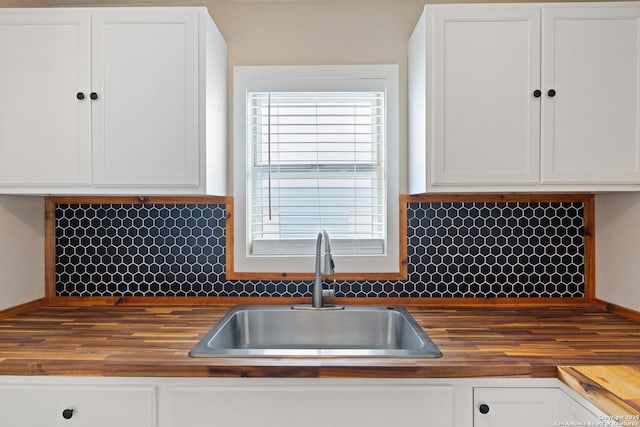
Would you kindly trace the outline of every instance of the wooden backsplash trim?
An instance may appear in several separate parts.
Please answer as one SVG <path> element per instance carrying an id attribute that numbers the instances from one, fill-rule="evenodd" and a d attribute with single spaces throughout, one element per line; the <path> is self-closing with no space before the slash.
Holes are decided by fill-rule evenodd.
<path id="1" fill-rule="evenodd" d="M 400 195 L 400 261 L 401 271 L 397 273 L 375 273 L 369 274 L 349 273 L 335 274 L 335 280 L 406 280 L 408 276 L 407 269 L 407 205 L 411 202 L 580 202 L 584 204 L 584 266 L 585 294 L 583 298 L 535 298 L 536 303 L 548 304 L 557 301 L 568 301 L 572 304 L 595 300 L 595 229 L 594 198 L 593 194 L 437 194 L 433 195 Z M 226 204 L 227 280 L 313 280 L 313 273 L 246 273 L 233 271 L 233 197 L 188 196 L 160 197 L 156 196 L 130 197 L 91 196 L 87 197 L 71 196 L 73 197 L 47 197 L 45 207 L 45 296 L 49 299 L 70 298 L 56 296 L 55 273 L 55 205 L 61 204 Z M 450 298 L 446 301 L 455 304 L 487 304 L 491 300 L 499 300 L 507 304 L 522 304 L 522 298 Z M 405 304 L 415 304 L 426 298 L 361 298 L 366 301 L 373 299 L 378 304 L 385 304 L 387 300 L 398 300 Z M 112 298 L 133 301 L 131 298 L 148 298 L 166 302 L 168 297 L 153 298 L 149 297 L 108 297 L 110 302 Z M 264 300 L 269 298 L 259 298 L 241 297 L 242 301 Z M 443 304 L 443 298 L 432 298 L 439 304 Z M 353 303 L 360 298 L 349 298 L 349 302 Z M 194 297 L 193 301 L 210 297 Z M 225 301 L 229 301 L 229 297 L 218 297 Z M 281 302 L 285 299 L 278 297 L 273 297 Z M 85 299 L 102 297 L 82 297 Z M 187 297 L 178 299 L 184 302 Z M 225 304 L 229 302 L 215 302 Z"/>
<path id="2" fill-rule="evenodd" d="M 57 296 L 47 301 L 49 305 L 63 306 L 207 306 L 264 305 L 282 305 L 311 304 L 311 297 L 296 298 L 292 297 L 144 297 L 124 296 L 102 297 L 83 297 Z M 594 303 L 584 298 L 430 298 L 408 297 L 341 297 L 331 302 L 341 305 L 369 305 L 410 306 L 465 307 L 484 306 L 507 307 L 574 307 L 578 306 L 592 307 Z"/>
<path id="3" fill-rule="evenodd" d="M 412 202 L 438 202 L 442 203 L 465 202 L 519 202 L 523 203 L 530 202 L 536 203 L 571 202 L 583 203 L 584 211 L 584 299 L 592 302 L 595 298 L 595 207 L 593 194 L 424 194 L 420 195 L 401 195 L 401 204 L 405 205 Z"/>
<path id="4" fill-rule="evenodd" d="M 595 204 L 593 195 L 589 195 L 583 200 L 584 208 L 584 293 L 585 300 L 593 301 L 596 297 L 595 268 L 596 259 L 595 256 Z"/>
<path id="5" fill-rule="evenodd" d="M 483 202 L 550 202 L 578 202 L 587 203 L 589 200 L 593 201 L 593 194 L 546 194 L 522 194 L 515 193 L 511 194 L 432 194 L 404 195 L 400 196 L 400 201 L 408 203 L 413 202 L 437 202 L 446 203 Z"/>
<path id="6" fill-rule="evenodd" d="M 636 321 L 640 321 L 640 312 L 626 307 L 596 298 L 594 297 L 591 303 L 597 307 L 612 313 L 617 314 L 632 320 Z"/>
<path id="7" fill-rule="evenodd" d="M 203 196 L 53 196 L 46 199 L 55 205 L 60 204 L 132 204 L 136 205 L 145 204 L 233 204 L 233 197 Z"/>
<path id="8" fill-rule="evenodd" d="M 32 311 L 45 305 L 50 301 L 46 298 L 41 298 L 35 300 L 0 310 L 0 320 L 9 318 L 24 313 Z"/>
<path id="9" fill-rule="evenodd" d="M 56 252 L 55 245 L 56 241 L 55 228 L 55 211 L 56 203 L 54 199 L 50 198 L 46 198 L 45 203 L 45 237 L 44 241 L 45 251 L 45 298 L 52 298 L 56 296 Z"/>
<path id="10" fill-rule="evenodd" d="M 226 276 L 227 280 L 303 280 L 310 281 L 314 280 L 314 272 L 297 273 L 283 272 L 236 272 L 234 269 L 234 226 L 233 203 L 229 203 L 226 208 L 226 257 L 227 263 Z M 387 273 L 337 273 L 332 276 L 333 280 L 356 281 L 363 281 L 406 280 L 408 277 L 407 234 L 407 203 L 403 201 L 403 196 L 401 196 L 399 206 L 399 271 Z"/>
<path id="11" fill-rule="evenodd" d="M 136 205 L 145 204 L 225 204 L 228 206 L 233 206 L 233 199 L 229 197 L 205 196 L 52 196 L 45 199 L 45 298 L 50 299 L 56 297 L 56 285 L 55 281 L 56 271 L 55 224 L 55 209 L 57 204 L 132 204 Z"/>

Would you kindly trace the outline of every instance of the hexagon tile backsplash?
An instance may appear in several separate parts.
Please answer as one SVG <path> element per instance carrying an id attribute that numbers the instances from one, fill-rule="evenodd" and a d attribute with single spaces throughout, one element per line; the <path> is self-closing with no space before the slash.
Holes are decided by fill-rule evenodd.
<path id="1" fill-rule="evenodd" d="M 582 202 L 411 202 L 407 208 L 408 281 L 336 281 L 337 296 L 352 297 L 584 297 L 584 207 Z M 228 281 L 225 277 L 225 204 L 57 204 L 56 209 L 56 294 L 60 296 L 271 296 L 298 297 L 310 295 L 311 281 Z"/>

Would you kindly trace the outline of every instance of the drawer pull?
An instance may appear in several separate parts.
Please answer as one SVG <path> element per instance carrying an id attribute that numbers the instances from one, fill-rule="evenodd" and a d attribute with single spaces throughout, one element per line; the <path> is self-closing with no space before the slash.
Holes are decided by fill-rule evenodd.
<path id="1" fill-rule="evenodd" d="M 481 414 L 485 414 L 489 413 L 490 409 L 489 405 L 485 404 L 481 404 L 478 409 Z"/>
<path id="2" fill-rule="evenodd" d="M 74 413 L 74 410 L 72 409 L 64 409 L 62 413 L 62 417 L 67 420 L 72 418 Z"/>

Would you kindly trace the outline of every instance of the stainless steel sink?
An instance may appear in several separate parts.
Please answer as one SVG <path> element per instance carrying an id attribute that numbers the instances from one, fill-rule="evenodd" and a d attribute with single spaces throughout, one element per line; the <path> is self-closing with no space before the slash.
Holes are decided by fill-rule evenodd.
<path id="1" fill-rule="evenodd" d="M 318 309 L 300 310 L 295 306 L 251 306 L 235 306 L 216 324 L 190 352 L 190 357 L 282 357 L 291 356 L 378 357 L 441 357 L 441 353 L 408 312 L 402 307 L 358 306 L 346 306 L 342 309 L 326 310 Z"/>

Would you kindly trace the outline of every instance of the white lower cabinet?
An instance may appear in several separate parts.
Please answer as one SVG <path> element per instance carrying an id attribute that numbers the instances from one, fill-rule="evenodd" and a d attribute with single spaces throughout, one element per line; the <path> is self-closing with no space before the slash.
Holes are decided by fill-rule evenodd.
<path id="1" fill-rule="evenodd" d="M 162 406 L 160 427 L 211 427 L 229 425 L 236 427 L 252 426 L 275 427 L 301 426 L 324 427 L 418 426 L 423 427 L 552 427 L 563 425 L 580 425 L 598 421 L 598 415 L 605 415 L 555 378 L 541 379 L 496 379 L 474 378 L 420 379 L 212 379 L 173 380 L 165 395 L 171 405 Z M 480 413 L 480 405 L 488 405 L 488 414 Z"/>
<path id="2" fill-rule="evenodd" d="M 95 384 L 73 382 L 70 378 L 67 385 L 62 381 L 49 381 L 45 379 L 38 383 L 17 383 L 14 376 L 14 381 L 7 383 L 3 380 L 0 384 L 0 426 L 29 427 L 67 426 L 72 427 L 156 427 L 156 387 L 152 385 L 103 384 L 98 379 Z"/>
<path id="3" fill-rule="evenodd" d="M 581 426 L 579 425 L 587 426 L 591 421 L 592 425 L 599 425 L 602 421 L 607 420 L 611 421 L 609 417 L 602 417 L 603 413 L 599 413 L 597 414 L 589 410 L 577 401 L 573 399 L 566 393 L 561 393 L 559 401 L 559 419 L 567 426 Z"/>
<path id="4" fill-rule="evenodd" d="M 365 426 L 369 427 L 410 426 L 424 426 L 453 427 L 454 411 L 453 387 L 446 385 L 424 385 L 407 383 L 379 382 L 366 382 L 280 381 L 274 380 L 267 383 L 244 385 L 194 386 L 178 386 L 173 389 L 173 426 L 210 427 L 221 425 L 232 425 L 236 427 L 264 426 L 293 427 L 342 427 Z"/>
<path id="5" fill-rule="evenodd" d="M 550 388 L 491 388 L 479 387 L 474 389 L 474 427 L 507 427 L 511 426 L 526 427 L 554 426 L 554 421 L 558 421 L 558 389 Z"/>
<path id="6" fill-rule="evenodd" d="M 474 403 L 473 427 L 548 427 L 566 425 L 590 425 L 587 423 L 599 421 L 597 415 L 588 410 L 566 392 L 556 387 L 474 387 L 473 395 Z"/>
<path id="7" fill-rule="evenodd" d="M 604 414 L 556 379 L 496 379 L 474 378 L 425 379 L 281 378 L 131 378 L 0 376 L 0 426 L 25 427 L 211 427 L 224 426 L 299 427 L 377 427 L 402 426 L 435 427 L 547 427 L 565 425 L 596 425 Z"/>

